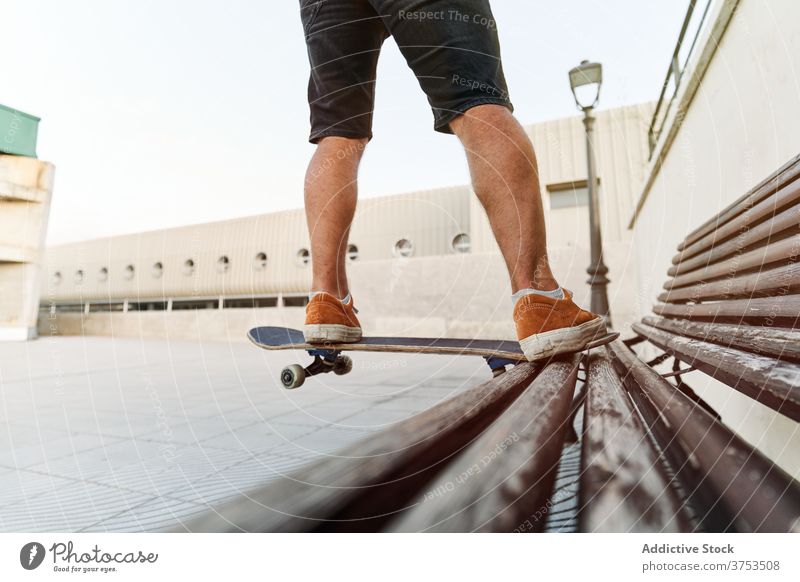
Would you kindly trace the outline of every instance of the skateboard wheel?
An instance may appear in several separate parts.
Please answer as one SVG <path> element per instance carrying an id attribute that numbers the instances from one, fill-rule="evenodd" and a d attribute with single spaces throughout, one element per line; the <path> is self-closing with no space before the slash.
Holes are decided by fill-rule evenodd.
<path id="1" fill-rule="evenodd" d="M 286 389 L 295 389 L 300 387 L 305 381 L 305 372 L 302 366 L 294 364 L 283 369 L 281 373 L 281 382 Z"/>
<path id="2" fill-rule="evenodd" d="M 348 373 L 352 370 L 353 366 L 353 361 L 349 356 L 345 355 L 340 355 L 336 360 L 334 364 L 333 370 L 336 375 L 344 375 Z"/>

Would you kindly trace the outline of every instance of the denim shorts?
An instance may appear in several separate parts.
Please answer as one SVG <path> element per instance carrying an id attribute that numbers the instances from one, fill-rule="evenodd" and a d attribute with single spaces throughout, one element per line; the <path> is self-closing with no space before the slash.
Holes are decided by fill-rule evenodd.
<path id="1" fill-rule="evenodd" d="M 371 139 L 377 64 L 382 44 L 389 35 L 393 36 L 428 99 L 433 112 L 435 131 L 452 134 L 449 124 L 452 120 L 472 107 L 484 104 L 502 105 L 513 111 L 503 71 L 497 29 L 488 0 L 299 0 L 311 69 L 308 91 L 311 126 L 310 142 L 315 143 L 327 135 Z"/>

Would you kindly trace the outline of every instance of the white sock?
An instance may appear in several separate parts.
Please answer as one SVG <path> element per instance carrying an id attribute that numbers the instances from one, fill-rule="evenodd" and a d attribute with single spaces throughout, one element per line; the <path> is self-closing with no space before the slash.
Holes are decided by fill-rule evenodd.
<path id="1" fill-rule="evenodd" d="M 553 299 L 564 299 L 566 296 L 561 286 L 553 290 L 547 291 L 530 288 L 521 289 L 512 295 L 512 302 L 515 304 L 520 299 L 525 296 L 534 294 L 544 296 Z"/>
<path id="2" fill-rule="evenodd" d="M 341 302 L 346 305 L 347 303 L 348 305 L 351 301 L 351 295 L 349 292 L 344 298 L 340 299 Z M 312 298 L 323 292 L 317 291 L 312 291 L 310 292 L 309 293 L 309 300 L 314 299 Z"/>

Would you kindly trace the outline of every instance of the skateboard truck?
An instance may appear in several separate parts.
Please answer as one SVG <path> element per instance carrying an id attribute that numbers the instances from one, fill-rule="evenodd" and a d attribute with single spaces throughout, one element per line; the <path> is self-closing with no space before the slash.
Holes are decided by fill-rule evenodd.
<path id="1" fill-rule="evenodd" d="M 519 363 L 518 361 L 496 356 L 483 356 L 492 372 L 494 378 L 506 372 L 506 367 L 509 365 L 515 365 Z"/>
<path id="2" fill-rule="evenodd" d="M 325 349 L 306 350 L 314 359 L 310 365 L 304 368 L 300 364 L 295 364 L 285 367 L 281 373 L 281 381 L 283 386 L 288 389 L 296 389 L 303 385 L 306 378 L 315 375 L 333 372 L 337 375 L 343 375 L 348 373 L 352 370 L 353 364 L 352 360 L 349 356 L 341 354 L 341 350 Z"/>

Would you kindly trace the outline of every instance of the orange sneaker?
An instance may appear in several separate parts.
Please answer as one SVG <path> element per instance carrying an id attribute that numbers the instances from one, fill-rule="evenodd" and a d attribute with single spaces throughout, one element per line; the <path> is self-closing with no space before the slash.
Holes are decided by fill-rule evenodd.
<path id="1" fill-rule="evenodd" d="M 521 348 L 529 362 L 550 357 L 562 353 L 572 353 L 579 352 L 589 343 L 604 336 L 607 332 L 604 318 L 579 307 L 572 301 L 572 293 L 564 289 L 565 299 L 555 299 L 535 294 L 525 295 L 516 302 L 513 315 Z"/>
<path id="2" fill-rule="evenodd" d="M 356 316 L 352 298 L 347 305 L 331 294 L 320 292 L 311 299 L 306 308 L 306 318 L 303 330 L 305 341 L 309 343 L 322 343 L 326 342 L 339 343 L 351 343 L 359 341 L 362 337 L 362 329 Z"/>

